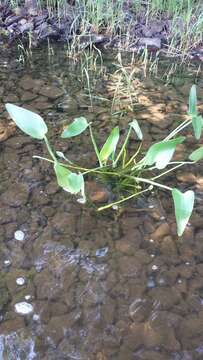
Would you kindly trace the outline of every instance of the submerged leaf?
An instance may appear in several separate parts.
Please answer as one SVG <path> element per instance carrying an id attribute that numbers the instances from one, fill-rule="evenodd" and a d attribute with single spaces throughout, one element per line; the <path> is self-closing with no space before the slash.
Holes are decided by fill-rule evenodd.
<path id="1" fill-rule="evenodd" d="M 177 144 L 179 144 L 183 142 L 185 138 L 186 137 L 180 136 L 175 139 L 159 142 L 152 145 L 147 152 L 147 153 L 144 160 L 144 164 L 150 166 L 154 164 L 155 162 L 157 169 L 161 169 L 165 168 L 170 161 L 174 153 Z"/>
<path id="2" fill-rule="evenodd" d="M 143 138 L 143 134 L 138 122 L 135 118 L 133 121 L 128 124 L 133 128 L 135 132 L 138 137 L 139 140 L 142 140 Z"/>
<path id="3" fill-rule="evenodd" d="M 78 117 L 70 124 L 64 129 L 61 135 L 62 138 L 70 138 L 78 135 L 85 131 L 86 129 L 89 125 L 85 117 Z"/>
<path id="4" fill-rule="evenodd" d="M 197 100 L 196 89 L 196 85 L 192 85 L 191 90 L 190 88 L 189 101 L 189 114 L 193 116 L 193 115 L 197 115 Z"/>
<path id="5" fill-rule="evenodd" d="M 190 217 L 192 213 L 194 204 L 194 191 L 190 190 L 184 193 L 180 192 L 178 189 L 174 188 L 172 190 L 173 201 L 174 201 L 175 212 L 177 227 L 178 236 L 182 236 L 183 233 Z"/>
<path id="6" fill-rule="evenodd" d="M 202 159 L 203 159 L 203 146 L 199 148 L 194 151 L 190 154 L 189 159 L 193 161 L 198 161 Z"/>
<path id="7" fill-rule="evenodd" d="M 117 145 L 119 138 L 119 128 L 117 125 L 111 132 L 105 143 L 102 148 L 99 155 L 101 160 L 101 162 L 106 162 L 113 153 L 113 156 L 116 150 Z"/>
<path id="8" fill-rule="evenodd" d="M 28 135 L 36 139 L 43 139 L 48 130 L 46 124 L 40 115 L 37 114 L 31 111 L 15 105 L 7 103 L 5 106 L 7 111 L 12 119 L 21 130 Z"/>
<path id="9" fill-rule="evenodd" d="M 198 115 L 193 115 L 192 118 L 192 124 L 195 136 L 195 137 L 198 141 L 200 139 L 203 125 L 203 120 L 202 116 Z"/>
<path id="10" fill-rule="evenodd" d="M 58 185 L 64 189 L 64 190 L 69 192 L 72 194 L 76 194 L 83 190 L 84 193 L 84 179 L 82 174 L 79 174 L 73 173 L 63 166 L 61 165 L 57 162 L 55 162 L 54 167 L 55 172 L 56 174 Z"/>

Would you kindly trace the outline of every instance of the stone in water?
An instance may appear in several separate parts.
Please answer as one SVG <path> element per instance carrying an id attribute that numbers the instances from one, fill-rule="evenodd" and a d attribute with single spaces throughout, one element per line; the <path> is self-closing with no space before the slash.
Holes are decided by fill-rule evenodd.
<path id="1" fill-rule="evenodd" d="M 11 261 L 9 260 L 5 260 L 4 263 L 4 265 L 8 267 L 9 266 L 11 265 Z"/>
<path id="2" fill-rule="evenodd" d="M 14 234 L 15 239 L 19 241 L 23 241 L 25 236 L 24 232 L 20 230 L 17 230 Z"/>
<path id="3" fill-rule="evenodd" d="M 33 312 L 33 307 L 30 303 L 24 302 L 20 302 L 15 304 L 15 312 L 21 315 L 27 315 Z"/>
<path id="4" fill-rule="evenodd" d="M 16 284 L 20 286 L 24 285 L 25 283 L 25 279 L 22 277 L 20 277 L 16 279 Z"/>

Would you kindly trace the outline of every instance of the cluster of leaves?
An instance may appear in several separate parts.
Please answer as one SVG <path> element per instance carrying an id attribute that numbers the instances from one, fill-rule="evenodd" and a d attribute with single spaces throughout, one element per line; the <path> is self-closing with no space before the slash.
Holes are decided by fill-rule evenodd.
<path id="1" fill-rule="evenodd" d="M 81 134 L 88 128 L 90 136 L 98 162 L 98 167 L 90 169 L 81 167 L 73 163 L 60 151 L 53 151 L 46 136 L 48 129 L 43 119 L 38 115 L 30 111 L 12 104 L 6 104 L 6 108 L 10 116 L 21 130 L 35 139 L 44 140 L 51 158 L 48 159 L 40 156 L 35 157 L 52 162 L 58 184 L 62 188 L 72 194 L 79 194 L 82 196 L 78 199 L 82 204 L 86 202 L 84 176 L 90 173 L 94 174 L 107 175 L 117 181 L 122 181 L 131 195 L 122 198 L 115 202 L 99 208 L 101 210 L 117 205 L 142 193 L 151 190 L 154 186 L 171 191 L 174 204 L 178 236 L 182 235 L 193 210 L 194 202 L 194 192 L 190 190 L 183 193 L 176 188 L 172 188 L 163 184 L 158 183 L 156 179 L 165 175 L 186 164 L 193 164 L 203 158 L 203 147 L 200 147 L 189 155 L 189 161 L 171 161 L 177 146 L 185 140 L 184 136 L 175 137 L 178 133 L 191 124 L 193 128 L 196 140 L 200 139 L 203 125 L 203 119 L 198 113 L 197 106 L 196 88 L 194 84 L 190 90 L 189 101 L 188 119 L 183 122 L 163 140 L 152 145 L 141 159 L 137 160 L 140 153 L 143 140 L 143 135 L 138 123 L 135 119 L 130 123 L 124 140 L 118 152 L 117 149 L 120 137 L 119 127 L 117 125 L 111 132 L 101 149 L 98 148 L 92 129 L 91 124 L 83 117 L 77 118 L 63 130 L 61 137 L 64 139 L 72 138 Z M 132 133 L 136 136 L 140 143 L 134 154 L 130 157 L 127 156 L 127 147 L 129 139 Z M 161 171 L 161 172 L 154 176 L 154 171 Z M 140 187 L 141 184 L 147 184 L 147 187 Z M 147 173 L 147 177 L 140 176 L 144 173 Z M 169 166 L 168 170 L 162 170 Z"/>

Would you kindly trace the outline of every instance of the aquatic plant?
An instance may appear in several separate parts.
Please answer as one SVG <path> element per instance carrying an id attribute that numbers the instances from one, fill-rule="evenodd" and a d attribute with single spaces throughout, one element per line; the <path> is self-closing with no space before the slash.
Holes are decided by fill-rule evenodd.
<path id="1" fill-rule="evenodd" d="M 178 235 L 181 236 L 184 231 L 193 210 L 194 202 L 194 193 L 191 189 L 183 193 L 175 187 L 172 188 L 165 184 L 157 182 L 158 179 L 166 175 L 187 164 L 194 164 L 203 158 L 203 147 L 199 147 L 189 155 L 189 161 L 171 161 L 177 146 L 185 141 L 185 136 L 177 136 L 182 130 L 191 125 L 196 139 L 200 140 L 203 124 L 203 118 L 198 114 L 197 105 L 196 87 L 194 84 L 190 90 L 188 115 L 187 119 L 177 127 L 165 138 L 162 141 L 152 144 L 143 156 L 141 152 L 143 141 L 143 135 L 137 120 L 130 122 L 123 142 L 118 149 L 120 135 L 119 126 L 114 127 L 110 134 L 101 148 L 99 149 L 94 136 L 91 123 L 88 123 L 87 119 L 83 117 L 76 118 L 72 123 L 65 127 L 61 135 L 62 139 L 69 139 L 78 136 L 88 129 L 98 163 L 98 166 L 94 168 L 84 168 L 72 162 L 60 151 L 53 151 L 46 135 L 48 131 L 46 124 L 40 115 L 12 104 L 6 104 L 6 108 L 10 116 L 22 131 L 35 139 L 44 140 L 50 157 L 34 156 L 35 157 L 52 163 L 58 184 L 61 188 L 70 193 L 76 195 L 80 194 L 79 202 L 84 204 L 86 200 L 85 191 L 85 183 L 84 179 L 87 174 L 95 175 L 110 183 L 114 183 L 120 190 L 120 198 L 113 203 L 107 204 L 97 209 L 100 211 L 108 208 L 117 206 L 125 201 L 131 199 L 151 190 L 155 187 L 171 192 L 174 204 Z M 137 138 L 140 143 L 134 153 L 129 156 L 127 149 L 129 138 L 133 133 Z"/>

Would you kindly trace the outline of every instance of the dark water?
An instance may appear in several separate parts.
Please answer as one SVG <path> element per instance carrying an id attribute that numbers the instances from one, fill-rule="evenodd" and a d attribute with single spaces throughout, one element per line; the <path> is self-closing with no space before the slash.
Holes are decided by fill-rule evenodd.
<path id="1" fill-rule="evenodd" d="M 93 59 L 83 54 L 83 61 L 66 58 L 63 49 L 55 49 L 55 57 L 48 57 L 46 48 L 33 53 L 33 61 L 24 65 L 18 62 L 13 54 L 2 53 L 0 68 L 1 117 L 0 170 L 1 177 L 0 186 L 1 201 L 0 220 L 0 359 L 11 360 L 54 360 L 58 359 L 97 360 L 182 360 L 203 359 L 203 261 L 202 196 L 203 178 L 201 164 L 183 171 L 167 181 L 178 182 L 181 189 L 193 188 L 197 196 L 194 213 L 183 237 L 179 240 L 176 235 L 175 220 L 169 194 L 155 192 L 148 199 L 142 198 L 117 212 L 112 210 L 101 214 L 96 211 L 97 204 L 90 206 L 81 205 L 57 187 L 51 165 L 31 157 L 35 155 L 48 155 L 42 144 L 12 129 L 8 130 L 4 102 L 18 103 L 40 112 L 50 128 L 50 139 L 56 150 L 63 151 L 71 158 L 89 166 L 94 159 L 88 137 L 84 135 L 73 141 L 60 140 L 59 135 L 65 123 L 82 114 L 93 123 L 99 144 L 103 142 L 107 132 L 116 123 L 124 130 L 129 120 L 135 117 L 139 120 L 147 143 L 163 138 L 177 121 L 184 119 L 189 88 L 196 80 L 201 101 L 203 94 L 202 71 L 193 63 L 190 68 L 181 70 L 168 79 L 166 75 L 174 64 L 170 61 L 163 62 L 156 77 L 144 77 L 144 67 L 139 63 L 134 65 L 133 89 L 126 89 L 125 82 L 117 88 L 119 73 L 110 76 L 119 68 L 112 64 L 117 61 L 114 55 L 108 53 L 101 68 L 101 57 L 96 53 Z M 187 154 L 195 144 L 189 131 L 188 142 L 178 150 L 177 158 Z M 135 141 L 131 139 L 131 149 L 135 146 Z M 127 57 L 124 62 L 129 65 Z M 203 105 L 200 100 L 200 111 Z"/>

